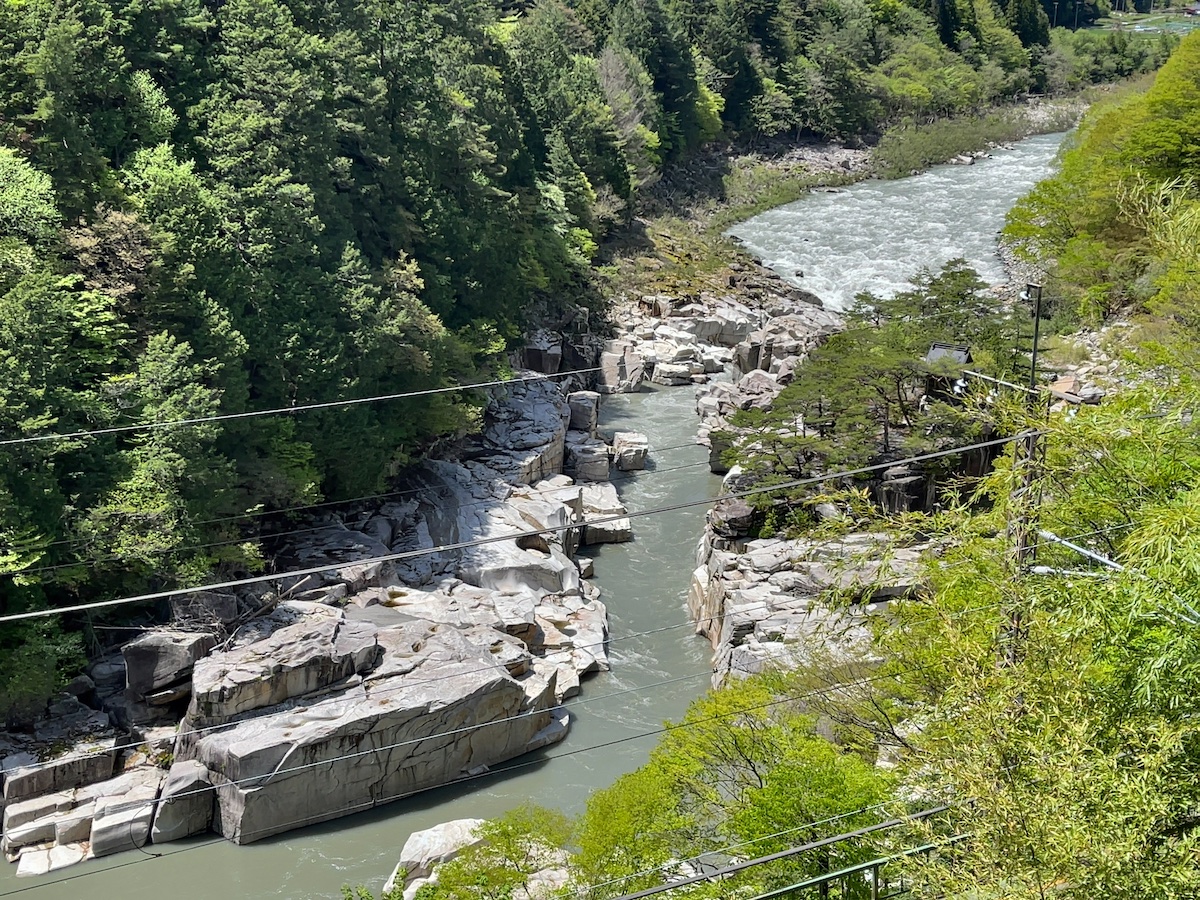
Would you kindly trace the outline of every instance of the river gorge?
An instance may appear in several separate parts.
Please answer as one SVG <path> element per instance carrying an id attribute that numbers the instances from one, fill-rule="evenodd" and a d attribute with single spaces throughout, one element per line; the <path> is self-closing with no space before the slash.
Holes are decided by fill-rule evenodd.
<path id="1" fill-rule="evenodd" d="M 634 541 L 585 550 L 595 558 L 595 579 L 609 613 L 611 669 L 584 680 L 579 696 L 565 702 L 574 720 L 566 741 L 495 768 L 492 773 L 456 786 L 436 789 L 360 814 L 240 846 L 209 835 L 98 860 L 38 879 L 15 880 L 15 867 L 0 868 L 0 897 L 19 892 L 49 900 L 81 896 L 143 898 L 275 897 L 293 899 L 336 896 L 340 885 L 362 883 L 377 888 L 389 873 L 408 834 L 449 819 L 495 816 L 526 800 L 577 813 L 591 792 L 643 763 L 664 719 L 676 719 L 707 686 L 712 670 L 710 644 L 694 635 L 686 601 L 706 509 L 696 505 L 633 519 Z M 746 247 L 787 280 L 821 297 L 830 308 L 843 309 L 860 289 L 884 293 L 899 289 L 914 272 L 962 255 L 992 283 L 1004 275 L 995 253 L 995 236 L 1009 207 L 1046 173 L 1062 136 L 1035 137 L 969 165 L 944 166 L 919 176 L 891 182 L 868 181 L 838 191 L 819 192 L 733 228 Z M 637 431 L 649 437 L 651 466 L 639 473 L 618 473 L 614 480 L 626 508 L 635 511 L 692 503 L 717 494 L 721 480 L 709 473 L 707 451 L 694 443 L 698 423 L 693 388 L 652 386 L 637 393 L 606 395 L 601 406 L 600 431 Z"/>

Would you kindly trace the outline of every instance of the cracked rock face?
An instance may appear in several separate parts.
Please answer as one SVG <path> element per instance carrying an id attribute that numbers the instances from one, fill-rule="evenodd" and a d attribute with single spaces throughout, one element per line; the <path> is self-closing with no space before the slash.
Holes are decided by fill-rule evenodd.
<path id="1" fill-rule="evenodd" d="M 718 548 L 721 538 L 711 529 L 701 546 L 687 601 L 698 632 L 708 636 L 714 649 L 714 685 L 718 686 L 730 677 L 744 677 L 773 668 L 792 668 L 817 658 L 839 661 L 870 661 L 871 636 L 865 620 L 885 602 L 920 590 L 919 562 L 927 547 L 896 548 L 878 534 L 854 534 L 829 542 L 768 539 L 738 545 L 742 551 Z M 847 602 L 849 597 L 857 597 L 858 603 Z"/>
<path id="2" fill-rule="evenodd" d="M 555 676 L 533 672 L 516 679 L 510 673 L 506 656 L 454 629 L 426 622 L 414 622 L 375 632 L 382 654 L 372 669 L 316 698 L 298 697 L 296 703 L 243 719 L 226 728 L 184 737 L 181 752 L 205 765 L 217 790 L 216 829 L 229 839 L 242 844 L 387 802 L 478 772 L 527 751 L 554 722 Z"/>
<path id="3" fill-rule="evenodd" d="M 580 486 L 559 473 L 572 409 L 556 385 L 536 382 L 510 387 L 491 404 L 484 435 L 463 462 L 427 462 L 416 495 L 339 515 L 323 513 L 279 556 L 284 567 L 334 566 L 326 573 L 282 578 L 269 595 L 206 598 L 206 604 L 177 611 L 197 632 L 166 628 L 129 643 L 123 652 L 94 665 L 80 692 L 92 692 L 114 715 L 136 704 L 174 716 L 163 729 L 136 726 L 137 751 L 119 749 L 107 715 L 70 698 L 55 705 L 53 720 L 38 725 L 40 742 L 81 742 L 72 752 L 48 762 L 22 743 L 0 742 L 5 844 L 27 875 L 76 862 L 89 847 L 97 855 L 215 830 L 240 844 L 366 809 L 468 776 L 565 738 L 571 719 L 557 703 L 578 690 L 581 676 L 608 669 L 606 611 L 596 588 L 583 581 L 573 554 L 599 511 L 624 513 L 611 486 Z M 576 392 L 576 420 L 591 426 L 597 394 Z M 480 540 L 486 543 L 396 560 L 371 559 Z M 172 755 L 170 775 L 145 760 L 164 762 Z M 216 650 L 213 632 L 228 636 Z"/>

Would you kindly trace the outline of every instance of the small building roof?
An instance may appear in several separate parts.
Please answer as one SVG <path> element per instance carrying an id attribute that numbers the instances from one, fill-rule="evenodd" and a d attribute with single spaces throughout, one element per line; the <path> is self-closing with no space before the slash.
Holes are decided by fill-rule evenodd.
<path id="1" fill-rule="evenodd" d="M 933 342 L 925 358 L 925 362 L 930 363 L 945 359 L 961 364 L 969 364 L 973 362 L 969 347 L 941 342 Z"/>

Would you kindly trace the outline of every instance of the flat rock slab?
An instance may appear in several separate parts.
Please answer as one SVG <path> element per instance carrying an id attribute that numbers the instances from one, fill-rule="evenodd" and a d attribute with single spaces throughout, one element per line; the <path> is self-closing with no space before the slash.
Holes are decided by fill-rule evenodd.
<path id="1" fill-rule="evenodd" d="M 90 854 L 97 858 L 145 846 L 149 841 L 149 835 L 160 786 L 164 780 L 162 771 L 151 766 L 125 774 L 107 784 L 105 793 L 96 799 L 90 842 Z"/>
<path id="2" fill-rule="evenodd" d="M 526 752 L 535 736 L 549 724 L 554 703 L 554 679 L 532 674 L 515 680 L 490 651 L 452 629 L 420 632 L 414 624 L 378 638 L 387 651 L 374 677 L 292 710 L 239 721 L 227 730 L 199 735 L 187 752 L 206 766 L 218 788 L 215 826 L 225 837 L 242 844 L 387 802 L 447 782 Z"/>
<path id="3" fill-rule="evenodd" d="M 117 756 L 117 739 L 113 736 L 105 736 L 81 743 L 64 755 L 26 767 L 17 767 L 4 773 L 4 799 L 7 804 L 67 789 L 96 783 L 112 776 Z"/>
<path id="4" fill-rule="evenodd" d="M 214 654 L 196 665 L 193 675 L 193 695 L 188 719 L 198 723 L 214 724 L 249 711 L 277 704 L 304 695 L 375 667 L 383 654 L 375 638 L 376 628 L 368 623 L 348 622 L 339 616 L 300 623 L 280 629 L 264 640 L 240 649 Z"/>

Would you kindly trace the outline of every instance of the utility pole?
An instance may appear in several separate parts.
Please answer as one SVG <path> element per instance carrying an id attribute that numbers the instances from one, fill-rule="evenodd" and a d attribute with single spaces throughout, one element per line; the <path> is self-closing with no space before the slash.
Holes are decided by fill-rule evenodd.
<path id="1" fill-rule="evenodd" d="M 1037 385 L 1036 379 L 1037 361 L 1039 350 L 1040 323 L 1042 316 L 1042 285 L 1035 283 L 1027 283 L 1026 288 L 1020 296 L 1022 300 L 1033 303 L 1033 313 L 1034 325 L 1030 372 L 1029 387 L 1031 391 L 1036 391 Z"/>
<path id="2" fill-rule="evenodd" d="M 1007 530 L 1013 545 L 1014 577 L 1018 578 L 1037 553 L 1030 539 L 1036 532 L 1041 500 L 1041 478 L 1045 449 L 1039 430 L 1033 428 L 1022 440 L 1014 443 L 1014 488 L 1010 498 L 1010 509 Z M 1020 299 L 1033 302 L 1034 329 L 1029 381 L 1028 406 L 1039 422 L 1043 419 L 1040 404 L 1044 402 L 1037 388 L 1037 366 L 1042 304 L 1042 288 L 1040 284 L 1028 283 Z M 1004 663 L 1009 666 L 1017 666 L 1023 655 L 1022 646 L 1029 631 L 1023 604 L 1015 600 L 1010 607 L 1005 628 Z"/>

